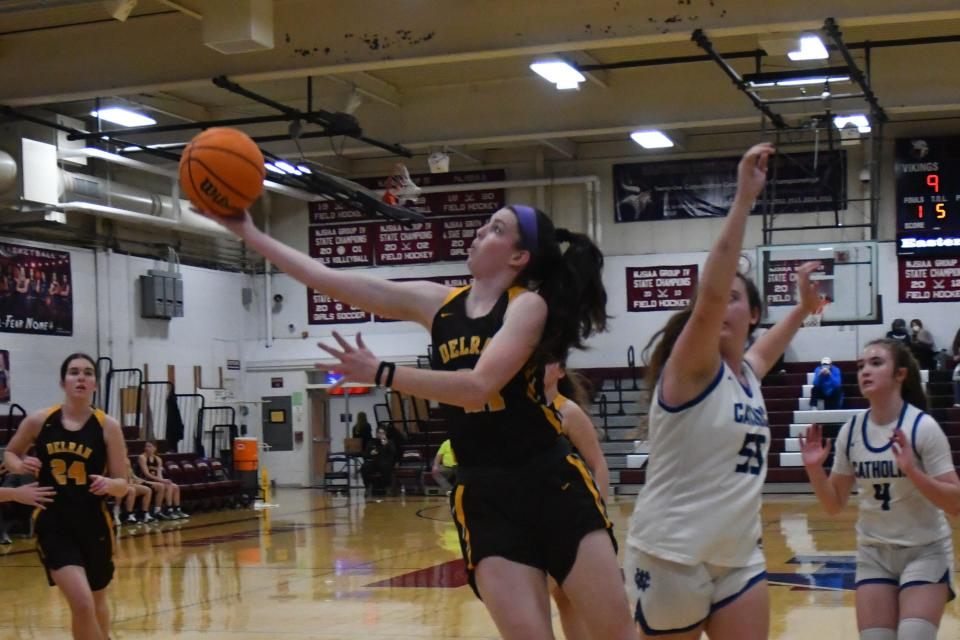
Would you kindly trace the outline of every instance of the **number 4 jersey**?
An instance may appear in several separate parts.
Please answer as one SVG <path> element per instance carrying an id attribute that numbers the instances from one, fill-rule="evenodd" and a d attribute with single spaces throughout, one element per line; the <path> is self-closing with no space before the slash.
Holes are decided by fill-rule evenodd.
<path id="1" fill-rule="evenodd" d="M 53 507 L 67 507 L 98 503 L 102 498 L 89 492 L 89 477 L 95 474 L 104 475 L 107 462 L 107 452 L 103 429 L 105 417 L 102 411 L 96 409 L 81 428 L 73 432 L 63 427 L 61 406 L 50 407 L 35 443 L 36 456 L 42 464 L 38 480 L 40 485 L 54 488 L 56 492 Z"/>
<path id="2" fill-rule="evenodd" d="M 896 422 L 880 425 L 873 424 L 870 410 L 857 415 L 842 427 L 836 440 L 833 473 L 855 476 L 859 489 L 859 516 L 857 524 L 858 542 L 862 544 L 891 544 L 907 546 L 917 546 L 940 540 L 950 535 L 950 528 L 942 511 L 923 496 L 914 484 L 897 466 L 890 440 L 895 429 L 902 430 L 916 458 L 918 467 L 928 475 L 935 477 L 954 470 L 948 439 L 937 422 L 917 407 L 905 403 Z"/>
<path id="3" fill-rule="evenodd" d="M 724 361 L 716 376 L 699 396 L 679 406 L 669 406 L 662 400 L 658 383 L 649 413 L 650 450 L 645 484 L 638 497 L 629 528 L 628 543 L 655 557 L 686 565 L 705 563 L 729 567 L 741 567 L 762 562 L 760 509 L 762 488 L 767 470 L 766 460 L 771 436 L 767 415 L 758 380 L 749 365 L 743 364 L 743 373 L 748 385 L 743 385 Z"/>

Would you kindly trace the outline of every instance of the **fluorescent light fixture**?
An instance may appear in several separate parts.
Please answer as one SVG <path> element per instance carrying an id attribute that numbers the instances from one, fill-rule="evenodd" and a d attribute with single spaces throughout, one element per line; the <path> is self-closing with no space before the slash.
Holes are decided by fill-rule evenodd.
<path id="1" fill-rule="evenodd" d="M 280 170 L 284 173 L 292 175 L 302 175 L 302 172 L 295 167 L 291 164 L 283 160 L 276 160 L 273 164 Z"/>
<path id="2" fill-rule="evenodd" d="M 279 174 L 284 175 L 285 172 L 270 162 L 265 162 L 265 168 L 269 171 Z"/>
<path id="3" fill-rule="evenodd" d="M 850 80 L 849 76 L 833 76 L 829 77 L 821 76 L 811 76 L 811 77 L 792 79 L 793 80 L 784 80 L 776 82 L 776 86 L 797 86 L 813 84 L 821 84 L 837 82 L 847 82 Z"/>
<path id="4" fill-rule="evenodd" d="M 121 126 L 130 127 L 136 127 L 153 125 L 158 124 L 156 120 L 143 114 L 121 107 L 110 107 L 108 108 L 91 111 L 90 115 Z"/>
<path id="5" fill-rule="evenodd" d="M 821 251 L 833 251 L 834 248 L 832 247 L 819 247 L 818 250 Z"/>
<path id="6" fill-rule="evenodd" d="M 312 171 L 305 165 L 299 165 L 298 164 L 297 169 L 303 173 L 308 174 L 312 174 Z"/>
<path id="7" fill-rule="evenodd" d="M 849 125 L 855 126 L 860 133 L 869 133 L 871 130 L 871 126 L 867 117 L 862 114 L 852 114 L 854 115 L 842 116 L 835 116 L 834 123 L 837 128 L 842 130 Z"/>
<path id="8" fill-rule="evenodd" d="M 799 44 L 800 48 L 797 50 L 788 52 L 788 58 L 793 61 L 802 61 L 828 58 L 829 54 L 820 37 L 816 35 L 805 35 L 800 38 Z"/>
<path id="9" fill-rule="evenodd" d="M 631 133 L 630 136 L 637 144 L 646 149 L 650 149 L 669 148 L 674 146 L 674 142 L 662 132 L 658 130 L 639 130 Z"/>
<path id="10" fill-rule="evenodd" d="M 545 60 L 530 64 L 530 69 L 551 83 L 556 85 L 558 90 L 563 90 L 578 89 L 580 84 L 587 78 L 569 63 L 562 60 Z"/>

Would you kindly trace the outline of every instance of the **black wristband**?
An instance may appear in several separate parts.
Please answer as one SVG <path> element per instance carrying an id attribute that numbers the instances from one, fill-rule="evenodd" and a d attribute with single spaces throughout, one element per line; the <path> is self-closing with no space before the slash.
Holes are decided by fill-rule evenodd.
<path id="1" fill-rule="evenodd" d="M 381 361 L 376 372 L 374 381 L 377 386 L 383 386 L 383 383 L 381 382 L 381 378 L 384 371 L 387 368 L 388 364 L 386 361 Z"/>
<path id="2" fill-rule="evenodd" d="M 392 387 L 392 384 L 396 369 L 396 364 L 392 362 L 386 362 L 387 374 L 387 378 L 384 384 L 388 388 Z"/>

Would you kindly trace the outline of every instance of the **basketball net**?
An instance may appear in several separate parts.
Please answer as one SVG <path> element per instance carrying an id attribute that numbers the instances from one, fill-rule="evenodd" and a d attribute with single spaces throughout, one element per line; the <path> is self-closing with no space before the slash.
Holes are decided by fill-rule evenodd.
<path id="1" fill-rule="evenodd" d="M 821 295 L 820 297 L 820 301 L 816 310 L 805 318 L 803 324 L 804 327 L 820 327 L 825 307 L 831 302 L 825 296 Z"/>
<path id="2" fill-rule="evenodd" d="M 406 166 L 402 163 L 396 163 L 393 168 L 390 176 L 388 176 L 385 182 L 385 191 L 382 199 L 385 203 L 397 206 L 401 206 L 407 201 L 415 201 L 419 196 L 421 189 L 412 180 Z"/>

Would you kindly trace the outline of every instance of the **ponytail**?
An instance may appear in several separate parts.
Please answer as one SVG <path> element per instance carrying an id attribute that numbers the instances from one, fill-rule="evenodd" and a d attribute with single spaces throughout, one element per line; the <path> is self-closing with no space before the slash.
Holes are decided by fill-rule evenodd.
<path id="1" fill-rule="evenodd" d="M 558 380 L 557 385 L 558 392 L 575 403 L 585 412 L 592 403 L 592 396 L 589 383 L 584 376 L 573 370 L 569 369 L 564 366 L 565 375 Z"/>
<path id="2" fill-rule="evenodd" d="M 863 349 L 876 345 L 886 348 L 891 356 L 895 370 L 903 367 L 908 371 L 901 387 L 901 396 L 904 401 L 924 411 L 928 410 L 928 400 L 920 373 L 920 365 L 908 347 L 899 341 L 886 338 L 870 341 Z"/>
<path id="3" fill-rule="evenodd" d="M 541 341 L 534 358 L 535 362 L 542 363 L 548 360 L 563 360 L 570 348 L 583 349 L 585 339 L 594 333 L 604 331 L 608 317 L 606 310 L 607 295 L 602 280 L 603 254 L 590 238 L 585 235 L 555 228 L 551 220 L 541 211 L 522 205 L 514 205 L 510 207 L 518 217 L 522 247 L 531 252 L 530 261 L 518 277 L 517 284 L 537 290 L 547 303 L 548 313 Z M 531 214 L 535 215 L 535 234 L 528 230 L 534 226 Z M 567 243 L 567 248 L 561 252 L 560 243 Z M 528 241 L 536 243 L 535 247 L 527 246 Z"/>

